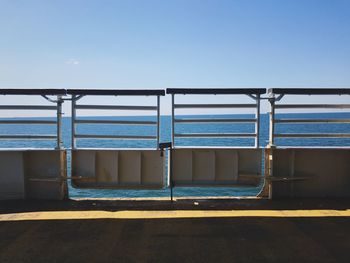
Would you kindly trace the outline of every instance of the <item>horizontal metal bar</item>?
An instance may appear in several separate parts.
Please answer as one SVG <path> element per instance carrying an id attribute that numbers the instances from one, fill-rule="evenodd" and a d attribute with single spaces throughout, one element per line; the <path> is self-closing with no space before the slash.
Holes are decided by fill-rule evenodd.
<path id="1" fill-rule="evenodd" d="M 186 134 L 182 133 L 184 134 L 177 134 L 173 135 L 176 137 L 183 138 L 194 138 L 192 137 L 202 138 L 221 137 L 231 138 L 232 137 L 256 137 L 256 134 L 254 133 L 192 133 Z"/>
<path id="2" fill-rule="evenodd" d="M 265 177 L 265 179 L 269 181 L 274 181 L 285 182 L 300 181 L 313 179 L 316 177 L 309 177 L 311 176 L 307 177 L 280 177 L 268 176 L 270 177 Z"/>
<path id="3" fill-rule="evenodd" d="M 315 108 L 330 108 L 341 109 L 345 109 L 350 108 L 350 104 L 275 104 L 275 108 L 278 109 L 293 109 L 298 108 L 302 109 Z"/>
<path id="4" fill-rule="evenodd" d="M 157 107 L 155 106 L 142 106 L 116 105 L 76 105 L 75 109 L 87 109 L 106 110 L 157 110 Z"/>
<path id="5" fill-rule="evenodd" d="M 345 134 L 341 133 L 303 133 L 305 134 L 299 133 L 292 133 L 294 134 L 288 133 L 284 133 L 286 134 L 274 134 L 274 137 L 285 138 L 350 138 L 350 133 Z"/>
<path id="6" fill-rule="evenodd" d="M 155 125 L 158 123 L 155 121 L 135 121 L 117 120 L 75 120 L 74 123 L 79 124 L 104 124 L 123 125 Z"/>
<path id="7" fill-rule="evenodd" d="M 238 176 L 238 178 L 251 178 L 262 179 L 265 177 L 261 174 L 243 174 L 239 173 Z"/>
<path id="8" fill-rule="evenodd" d="M 257 119 L 174 119 L 174 122 L 177 123 L 253 123 L 257 122 Z"/>
<path id="9" fill-rule="evenodd" d="M 80 139 L 122 139 L 139 140 L 137 139 L 144 140 L 153 140 L 157 138 L 156 136 L 146 136 L 138 135 L 140 136 L 122 135 L 103 135 L 85 134 L 77 134 L 76 133 L 75 138 Z"/>
<path id="10" fill-rule="evenodd" d="M 57 110 L 57 107 L 55 106 L 48 106 L 30 105 L 0 105 L 0 110 Z"/>
<path id="11" fill-rule="evenodd" d="M 273 88 L 268 90 L 269 93 L 280 94 L 303 95 L 339 95 L 346 94 L 350 95 L 350 88 Z"/>
<path id="12" fill-rule="evenodd" d="M 256 108 L 257 106 L 257 104 L 174 104 L 174 108 Z"/>
<path id="13" fill-rule="evenodd" d="M 62 178 L 30 178 L 27 180 L 35 182 L 60 182 L 65 180 Z"/>
<path id="14" fill-rule="evenodd" d="M 294 124 L 303 123 L 324 123 L 350 123 L 350 119 L 275 119 L 274 122 L 277 123 L 296 123 Z"/>
<path id="15" fill-rule="evenodd" d="M 20 140 L 24 139 L 35 140 L 56 140 L 57 138 L 57 136 L 55 135 L 0 135 L 0 140 Z"/>
<path id="16" fill-rule="evenodd" d="M 56 121 L 46 120 L 0 120 L 0 124 L 57 124 L 57 122 Z"/>
<path id="17" fill-rule="evenodd" d="M 145 96 L 162 96 L 166 95 L 164 90 L 156 89 L 152 90 L 152 89 L 139 90 L 113 89 L 68 89 L 66 94 L 73 95 L 112 95 L 117 96 L 117 95 L 138 96 L 136 95 Z"/>
<path id="18" fill-rule="evenodd" d="M 97 177 L 90 177 L 92 176 L 87 177 L 79 176 L 69 176 L 71 177 L 66 176 L 64 177 L 60 177 L 56 178 L 48 177 L 29 178 L 29 181 L 46 182 L 58 182 L 70 180 L 81 180 L 94 179 Z"/>
<path id="19" fill-rule="evenodd" d="M 212 95 L 219 94 L 262 94 L 266 93 L 266 89 L 252 88 L 242 89 L 244 88 L 169 88 L 166 90 L 167 94 L 214 94 Z"/>
<path id="20" fill-rule="evenodd" d="M 93 176 L 67 176 L 63 178 L 66 180 L 81 180 L 92 179 L 97 178 Z"/>
<path id="21" fill-rule="evenodd" d="M 66 90 L 64 89 L 0 89 L 0 94 L 3 95 L 66 95 Z"/>

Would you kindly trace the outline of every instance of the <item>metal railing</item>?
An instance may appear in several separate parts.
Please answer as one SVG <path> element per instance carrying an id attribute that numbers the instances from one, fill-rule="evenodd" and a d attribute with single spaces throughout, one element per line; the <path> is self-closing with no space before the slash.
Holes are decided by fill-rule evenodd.
<path id="1" fill-rule="evenodd" d="M 62 89 L 0 89 L 0 95 L 34 95 L 43 97 L 46 100 L 57 105 L 0 105 L 0 110 L 41 110 L 56 111 L 56 120 L 4 120 L 0 120 L 0 125 L 24 124 L 27 125 L 56 125 L 56 134 L 42 134 L 38 135 L 34 134 L 0 134 L 0 140 L 56 140 L 56 149 L 62 149 L 62 105 L 63 101 L 62 96 L 66 95 L 66 90 Z M 51 96 L 57 97 L 56 99 L 52 99 Z"/>
<path id="2" fill-rule="evenodd" d="M 71 95 L 72 107 L 72 148 L 76 148 L 76 139 L 103 139 L 156 140 L 158 146 L 160 135 L 160 97 L 165 95 L 164 90 L 109 90 L 47 89 L 0 89 L 0 95 L 27 95 L 40 96 L 55 105 L 0 105 L 0 111 L 32 110 L 37 111 L 56 111 L 56 120 L 24 119 L 20 120 L 0 119 L 0 125 L 22 124 L 27 125 L 56 125 L 56 134 L 0 134 L 0 140 L 57 140 L 56 148 L 62 148 L 62 105 L 65 95 Z M 172 116 L 171 121 L 171 140 L 174 147 L 176 138 L 255 138 L 255 147 L 259 147 L 260 119 L 260 102 L 266 89 L 167 89 L 167 94 L 171 95 L 172 100 L 171 109 Z M 286 104 L 278 103 L 285 95 L 350 95 L 350 89 L 332 89 L 328 88 L 312 89 L 299 88 L 289 89 L 274 88 L 268 90 L 268 97 L 271 107 L 270 113 L 269 144 L 274 146 L 275 138 L 350 138 L 350 133 L 289 133 L 283 132 L 275 133 L 276 125 L 291 124 L 350 124 L 350 119 L 342 118 L 324 118 L 320 119 L 308 118 L 276 118 L 276 112 L 283 110 L 295 110 L 302 109 L 309 110 L 326 109 L 335 110 L 350 109 L 350 104 Z M 135 125 L 139 126 L 146 125 L 156 126 L 156 135 L 115 135 L 81 134 L 76 132 L 76 127 L 81 124 L 110 125 Z M 110 110 L 133 111 L 143 111 L 156 112 L 157 116 L 156 120 L 119 120 L 77 119 L 76 110 Z M 243 123 L 254 124 L 256 130 L 251 133 L 175 133 L 175 125 L 180 124 L 226 124 L 238 124 Z M 156 106 L 127 105 L 89 105 L 77 104 L 78 100 L 86 96 L 157 96 Z M 255 109 L 255 117 L 239 118 L 182 118 L 176 116 L 176 110 L 187 109 L 240 109 Z M 175 95 L 246 95 L 253 99 L 255 103 L 209 104 L 191 104 L 175 103 Z"/>
<path id="3" fill-rule="evenodd" d="M 72 107 L 72 112 L 71 127 L 72 125 L 71 136 L 72 140 L 71 143 L 72 149 L 76 149 L 76 139 L 112 139 L 119 140 L 117 139 L 130 140 L 156 140 L 158 149 L 160 137 L 160 97 L 165 95 L 165 90 L 87 90 L 69 89 L 66 94 L 71 95 Z M 117 135 L 85 134 L 77 133 L 76 129 L 79 124 L 111 125 L 134 125 L 138 126 L 149 125 L 156 126 L 156 135 Z M 156 121 L 146 121 L 124 120 L 107 120 L 85 119 L 77 119 L 77 110 L 107 110 L 138 111 L 147 111 L 156 112 Z M 156 106 L 125 105 L 89 105 L 77 104 L 78 100 L 86 96 L 157 96 Z"/>
<path id="4" fill-rule="evenodd" d="M 172 101 L 171 136 L 172 145 L 175 146 L 175 139 L 178 138 L 255 138 L 255 147 L 259 148 L 260 122 L 260 105 L 261 95 L 265 93 L 266 89 L 234 89 L 167 89 L 167 94 L 171 94 Z M 207 124 L 210 123 L 247 123 L 254 124 L 255 128 L 254 133 L 179 133 L 175 132 L 175 124 Z M 239 109 L 237 108 L 255 109 L 255 118 L 222 118 L 218 119 L 212 118 L 197 118 L 189 119 L 177 118 L 175 112 L 176 109 Z M 248 103 L 244 104 L 240 103 L 224 104 L 175 104 L 175 95 L 247 95 L 256 102 L 254 103 Z"/>
<path id="5" fill-rule="evenodd" d="M 301 88 L 285 89 L 276 88 L 268 90 L 269 100 L 271 107 L 270 113 L 269 144 L 271 146 L 275 144 L 275 138 L 350 138 L 350 132 L 346 133 L 282 133 L 284 132 L 275 133 L 276 124 L 327 124 L 331 123 L 342 124 L 350 123 L 350 119 L 328 118 L 321 119 L 303 118 L 276 118 L 276 110 L 282 110 L 289 109 L 293 110 L 298 109 L 350 109 L 350 104 L 277 104 L 276 102 L 280 101 L 285 95 L 350 95 L 350 89 L 334 89 L 318 88 L 320 89 L 313 88 L 307 89 Z"/>

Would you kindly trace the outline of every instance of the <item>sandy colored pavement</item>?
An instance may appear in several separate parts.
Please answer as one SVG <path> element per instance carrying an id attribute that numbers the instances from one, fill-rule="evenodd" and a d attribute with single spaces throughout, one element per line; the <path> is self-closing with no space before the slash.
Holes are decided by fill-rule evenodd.
<path id="1" fill-rule="evenodd" d="M 172 204 L 167 201 L 136 200 L 132 201 L 120 200 L 74 200 L 62 202 L 18 201 L 0 201 L 0 262 L 350 262 L 350 200 L 340 199 L 334 200 L 305 200 L 283 201 L 253 200 L 179 200 Z"/>

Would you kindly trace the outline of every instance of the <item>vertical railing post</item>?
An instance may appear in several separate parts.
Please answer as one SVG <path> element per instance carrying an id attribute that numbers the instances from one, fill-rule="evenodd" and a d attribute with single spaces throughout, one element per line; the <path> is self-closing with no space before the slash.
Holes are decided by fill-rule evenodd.
<path id="1" fill-rule="evenodd" d="M 269 123 L 269 145 L 272 146 L 274 145 L 274 137 L 275 131 L 274 133 L 275 126 L 274 122 L 275 116 L 275 98 L 274 93 L 270 99 L 269 97 L 270 106 Z"/>
<path id="2" fill-rule="evenodd" d="M 271 199 L 273 198 L 273 187 L 272 180 L 273 174 L 274 148 L 274 143 L 275 125 L 275 121 L 274 123 L 275 117 L 275 100 L 276 102 L 275 94 L 271 94 L 269 99 L 270 105 L 269 126 L 269 144 L 266 151 L 267 153 L 267 159 L 268 163 L 265 163 L 265 167 L 266 165 L 267 167 L 268 185 L 268 198 Z"/>
<path id="3" fill-rule="evenodd" d="M 62 107 L 63 101 L 62 96 L 57 96 L 57 142 L 56 149 L 59 150 L 59 175 L 62 181 L 60 181 L 61 183 L 61 190 L 63 193 L 63 199 L 68 199 L 68 190 L 66 174 L 66 153 L 62 148 Z"/>
<path id="4" fill-rule="evenodd" d="M 173 162 L 173 150 L 172 146 L 173 148 L 172 144 L 169 150 L 169 168 L 168 166 L 169 172 L 170 189 L 170 193 L 171 203 L 173 202 L 173 190 L 174 186 L 173 179 L 173 172 L 172 168 Z"/>
<path id="5" fill-rule="evenodd" d="M 57 142 L 56 149 L 61 149 L 62 147 L 62 105 L 63 101 L 61 96 L 57 96 Z"/>
<path id="6" fill-rule="evenodd" d="M 157 147 L 156 145 L 157 149 L 159 149 L 160 135 L 160 97 L 158 94 L 157 99 Z"/>
<path id="7" fill-rule="evenodd" d="M 76 117 L 76 95 L 72 95 L 71 104 L 71 137 L 71 148 L 74 149 L 76 148 L 76 141 L 75 137 L 76 131 L 75 121 Z"/>
<path id="8" fill-rule="evenodd" d="M 173 155 L 173 149 L 175 146 L 175 119 L 175 111 L 174 102 L 175 104 L 174 98 L 174 94 L 171 94 L 171 146 L 169 150 L 169 166 L 170 192 L 171 202 L 173 202 L 173 189 L 174 185 L 173 180 L 173 162 L 172 157 L 173 159 L 172 153 Z"/>
<path id="9" fill-rule="evenodd" d="M 175 147 L 175 134 L 174 136 L 175 132 L 174 121 L 175 116 L 174 111 L 174 94 L 171 94 L 171 139 L 172 147 Z"/>
<path id="10" fill-rule="evenodd" d="M 260 94 L 256 94 L 256 117 L 255 134 L 256 134 L 255 141 L 255 147 L 258 148 L 259 148 L 260 142 Z"/>

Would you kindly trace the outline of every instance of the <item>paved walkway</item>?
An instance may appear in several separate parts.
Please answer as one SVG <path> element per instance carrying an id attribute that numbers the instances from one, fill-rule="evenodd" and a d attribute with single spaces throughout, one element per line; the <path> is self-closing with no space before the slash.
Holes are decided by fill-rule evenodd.
<path id="1" fill-rule="evenodd" d="M 157 202 L 87 201 L 55 202 L 0 202 L 0 262 L 216 262 L 349 262 L 350 240 L 350 202 L 346 200 L 270 202 L 246 200 L 208 201 L 199 200 L 195 201 L 184 201 L 173 204 Z"/>

